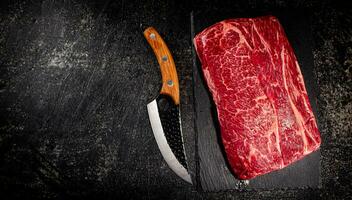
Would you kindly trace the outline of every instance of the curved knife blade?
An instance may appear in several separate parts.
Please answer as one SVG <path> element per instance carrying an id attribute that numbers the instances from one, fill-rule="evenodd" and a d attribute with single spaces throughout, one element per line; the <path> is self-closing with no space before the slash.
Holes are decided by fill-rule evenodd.
<path id="1" fill-rule="evenodd" d="M 174 104 L 161 96 L 149 103 L 147 106 L 150 122 L 152 127 L 155 138 L 162 155 L 169 166 L 175 173 L 187 182 L 192 183 L 191 178 L 187 170 L 186 158 L 183 143 L 181 127 L 180 120 L 179 107 L 175 105 L 171 105 Z M 163 101 L 168 101 L 165 106 Z"/>

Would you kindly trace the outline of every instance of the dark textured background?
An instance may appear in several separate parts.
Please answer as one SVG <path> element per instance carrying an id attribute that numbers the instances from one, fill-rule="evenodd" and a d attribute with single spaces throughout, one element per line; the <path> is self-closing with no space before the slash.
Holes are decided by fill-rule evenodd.
<path id="1" fill-rule="evenodd" d="M 0 137 L 0 196 L 10 198 L 61 198 L 84 197 L 96 198 L 179 199 L 203 198 L 220 199 L 346 199 L 351 198 L 352 160 L 351 156 L 352 130 L 351 120 L 352 112 L 352 20 L 351 5 L 334 1 L 261 1 L 257 0 L 215 3 L 204 1 L 195 1 L 187 3 L 179 3 L 168 1 L 123 1 L 43 0 L 28 1 L 1 1 L 0 28 L 0 109 L 1 116 Z M 181 81 L 183 111 L 189 113 L 192 107 L 191 89 L 192 79 L 192 62 L 189 13 L 192 9 L 210 8 L 232 7 L 236 9 L 287 8 L 308 9 L 312 16 L 312 26 L 315 43 L 313 49 L 315 68 L 319 89 L 318 104 L 322 121 L 320 126 L 323 142 L 321 149 L 322 183 L 321 189 L 269 190 L 242 192 L 202 193 L 177 178 L 163 160 L 153 137 L 147 116 L 146 105 L 158 92 L 160 76 L 156 61 L 142 35 L 143 27 L 150 25 L 155 26 L 164 37 L 173 53 Z M 192 120 L 192 114 L 185 114 L 182 120 Z M 186 140 L 192 141 L 192 136 L 188 130 Z M 192 149 L 188 148 L 188 152 L 192 157 Z M 191 125 L 186 130 L 192 129 Z"/>

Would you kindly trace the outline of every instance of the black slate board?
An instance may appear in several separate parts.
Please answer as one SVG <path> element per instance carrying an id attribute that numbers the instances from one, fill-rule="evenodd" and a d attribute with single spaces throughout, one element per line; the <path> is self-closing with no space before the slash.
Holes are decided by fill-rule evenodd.
<path id="1" fill-rule="evenodd" d="M 291 188 L 308 187 L 315 188 L 320 186 L 320 150 L 313 153 L 285 168 L 262 176 L 257 177 L 249 181 L 243 181 L 237 180 L 230 170 L 226 158 L 222 145 L 215 107 L 209 93 L 201 71 L 201 66 L 193 48 L 193 57 L 194 99 L 196 115 L 195 120 L 197 144 L 198 162 L 198 186 L 205 191 L 221 191 L 235 189 L 260 189 Z M 217 10 L 205 10 L 191 12 L 192 38 L 205 28 L 217 22 L 228 18 L 247 17 L 252 17 L 271 14 L 278 17 L 294 50 L 301 68 L 304 78 L 309 97 L 315 116 L 317 116 L 317 87 L 313 71 L 314 64 L 312 50 L 312 38 L 309 17 L 304 11 L 265 11 L 253 13 L 249 11 Z"/>

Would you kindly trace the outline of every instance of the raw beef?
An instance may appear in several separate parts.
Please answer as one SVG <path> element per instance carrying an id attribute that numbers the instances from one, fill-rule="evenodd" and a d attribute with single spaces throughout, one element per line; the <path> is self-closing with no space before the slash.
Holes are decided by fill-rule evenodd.
<path id="1" fill-rule="evenodd" d="M 241 179 L 249 179 L 284 167 L 300 159 L 319 148 L 321 141 L 316 121 L 311 108 L 298 62 L 282 28 L 277 18 L 270 16 L 265 17 L 232 19 L 226 20 L 215 24 L 198 34 L 194 39 L 194 44 L 202 65 L 203 73 L 217 109 L 223 145 L 227 154 L 227 158 L 235 174 Z"/>

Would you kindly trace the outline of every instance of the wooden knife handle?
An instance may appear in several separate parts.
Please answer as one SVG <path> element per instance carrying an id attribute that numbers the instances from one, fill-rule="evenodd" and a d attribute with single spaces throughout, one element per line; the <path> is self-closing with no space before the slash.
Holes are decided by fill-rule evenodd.
<path id="1" fill-rule="evenodd" d="M 153 27 L 149 27 L 144 31 L 144 35 L 149 44 L 152 48 L 160 66 L 161 73 L 162 77 L 162 86 L 160 94 L 164 94 L 170 96 L 174 101 L 177 106 L 180 102 L 179 91 L 179 84 L 175 64 L 172 55 L 164 41 L 158 33 Z"/>

